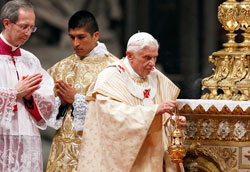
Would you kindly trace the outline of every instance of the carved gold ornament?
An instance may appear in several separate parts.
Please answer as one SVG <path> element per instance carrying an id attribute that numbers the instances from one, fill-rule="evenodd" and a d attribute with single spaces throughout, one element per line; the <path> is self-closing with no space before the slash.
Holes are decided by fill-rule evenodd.
<path id="1" fill-rule="evenodd" d="M 228 42 L 223 43 L 224 49 L 220 50 L 216 52 L 212 53 L 208 60 L 216 66 L 212 69 L 213 73 L 211 76 L 207 77 L 202 80 L 202 90 L 207 90 L 207 92 L 200 98 L 205 99 L 228 100 L 239 100 L 241 101 L 250 100 L 250 91 L 249 87 L 250 79 L 250 38 L 250 0 L 245 0 L 241 2 L 237 2 L 236 0 L 227 0 L 218 7 L 218 19 L 222 25 L 223 28 L 229 32 L 226 34 L 228 38 Z M 233 33 L 240 28 L 244 32 L 239 36 L 243 36 L 243 42 L 237 44 L 234 39 L 237 34 Z"/>
<path id="2" fill-rule="evenodd" d="M 212 104 L 207 110 L 203 109 L 206 108 L 201 105 L 196 105 L 196 108 L 192 109 L 189 104 L 186 104 L 179 110 L 181 115 L 186 117 L 186 125 L 184 129 L 185 141 L 199 140 L 201 141 L 212 142 L 210 141 L 216 142 L 223 141 L 229 143 L 233 145 L 234 143 L 239 141 L 244 142 L 247 144 L 250 140 L 250 136 L 248 132 L 250 125 L 249 118 L 250 110 L 248 107 L 243 111 L 241 106 L 236 106 L 232 109 L 229 105 L 224 105 L 220 110 Z M 201 103 L 206 100 L 201 100 L 200 103 Z M 180 103 L 181 99 L 176 102 Z M 209 102 L 204 102 L 205 105 Z M 219 102 L 216 103 L 219 104 Z"/>
<path id="3" fill-rule="evenodd" d="M 250 149 L 247 154 L 243 155 L 250 161 Z"/>
<path id="4" fill-rule="evenodd" d="M 184 163 L 185 167 L 187 167 L 189 171 L 191 170 L 195 171 L 220 172 L 239 172 L 235 169 L 234 169 L 237 165 L 237 152 L 236 148 L 222 147 L 200 146 L 202 145 L 198 142 L 193 142 L 190 146 L 189 151 L 192 155 L 193 156 L 186 155 L 188 156 Z"/>
<path id="5" fill-rule="evenodd" d="M 240 26 L 237 20 L 238 10 L 237 8 L 236 8 L 238 4 L 239 3 L 234 0 L 227 0 L 218 7 L 218 17 L 219 21 L 222 25 L 222 27 L 230 33 L 226 34 L 228 37 L 228 42 L 223 44 L 223 46 L 227 48 L 227 50 L 231 51 L 238 46 L 237 43 L 235 43 L 234 39 L 236 35 L 234 32 L 234 31 L 238 30 Z"/>

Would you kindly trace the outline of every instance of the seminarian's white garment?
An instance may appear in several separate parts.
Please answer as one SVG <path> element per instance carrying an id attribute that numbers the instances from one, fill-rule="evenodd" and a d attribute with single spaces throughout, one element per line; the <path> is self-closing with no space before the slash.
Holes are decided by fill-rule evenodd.
<path id="1" fill-rule="evenodd" d="M 137 77 L 128 62 L 126 57 L 125 60 L 121 60 L 113 64 L 98 75 L 96 82 L 90 88 L 87 95 L 89 102 L 84 127 L 78 168 L 78 172 L 162 172 L 163 168 L 164 144 L 162 134 L 162 126 L 163 120 L 161 115 L 155 115 L 159 103 L 168 100 L 174 100 L 178 97 L 179 90 L 172 82 L 155 68 L 147 78 L 141 78 Z M 176 164 L 167 161 L 167 172 L 176 172 Z M 166 145 L 168 141 L 164 136 Z"/>
<path id="2" fill-rule="evenodd" d="M 31 53 L 20 48 L 14 47 L 8 44 L 1 33 L 0 44 L 0 74 L 1 78 L 0 83 L 0 172 L 29 172 L 34 171 L 39 172 L 43 172 L 42 161 L 42 155 L 40 134 L 38 128 L 42 129 L 46 129 L 46 121 L 49 117 L 53 109 L 54 103 L 54 97 L 53 88 L 54 86 L 52 78 L 42 68 L 38 59 Z M 20 79 L 24 76 L 36 74 L 34 73 L 41 73 L 43 76 L 43 80 L 40 85 L 42 87 L 32 94 L 35 105 L 37 109 L 37 116 L 38 114 L 42 120 L 37 121 L 26 108 L 22 99 L 17 99 L 17 94 L 15 87 Z"/>

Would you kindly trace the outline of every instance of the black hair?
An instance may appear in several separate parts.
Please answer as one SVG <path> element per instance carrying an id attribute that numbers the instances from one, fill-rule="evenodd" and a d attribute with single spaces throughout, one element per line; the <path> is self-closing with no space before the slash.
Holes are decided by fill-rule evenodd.
<path id="1" fill-rule="evenodd" d="M 93 14 L 88 11 L 84 10 L 81 10 L 72 15 L 70 19 L 69 18 L 68 27 L 68 32 L 71 29 L 79 28 L 83 27 L 86 31 L 87 32 L 89 32 L 92 36 L 95 32 L 99 31 L 99 28 L 96 20 Z"/>

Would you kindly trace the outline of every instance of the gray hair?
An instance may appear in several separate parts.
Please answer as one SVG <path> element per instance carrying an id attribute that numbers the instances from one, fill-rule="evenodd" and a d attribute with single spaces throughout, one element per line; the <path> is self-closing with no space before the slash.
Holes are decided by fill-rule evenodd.
<path id="1" fill-rule="evenodd" d="M 145 47 L 150 47 L 159 48 L 159 44 L 157 40 L 150 34 L 145 32 L 139 32 L 131 36 L 129 40 L 128 39 L 127 47 L 127 51 L 131 51 L 136 53 L 137 52 L 144 48 Z"/>
<path id="2" fill-rule="evenodd" d="M 23 8 L 29 10 L 35 11 L 34 6 L 27 0 L 13 0 L 8 2 L 2 7 L 1 11 L 0 20 L 1 18 L 1 23 L 2 23 L 4 19 L 9 19 L 11 23 L 16 23 L 16 22 L 18 19 L 18 12 L 20 8 Z"/>

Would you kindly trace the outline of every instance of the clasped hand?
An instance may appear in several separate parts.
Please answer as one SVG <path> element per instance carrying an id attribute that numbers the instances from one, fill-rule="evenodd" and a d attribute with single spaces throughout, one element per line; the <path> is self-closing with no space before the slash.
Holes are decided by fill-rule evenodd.
<path id="1" fill-rule="evenodd" d="M 42 81 L 42 74 L 38 73 L 35 74 L 30 76 L 29 75 L 23 76 L 21 80 L 19 80 L 16 86 L 17 96 L 17 98 L 24 98 L 28 100 L 31 100 L 31 96 L 34 92 L 40 88 L 40 84 Z"/>
<path id="2" fill-rule="evenodd" d="M 72 104 L 74 101 L 74 97 L 76 93 L 76 91 L 72 86 L 71 84 L 68 84 L 61 80 L 57 80 L 56 83 L 56 92 L 59 97 L 61 101 L 62 106 L 65 106 L 67 104 Z"/>

